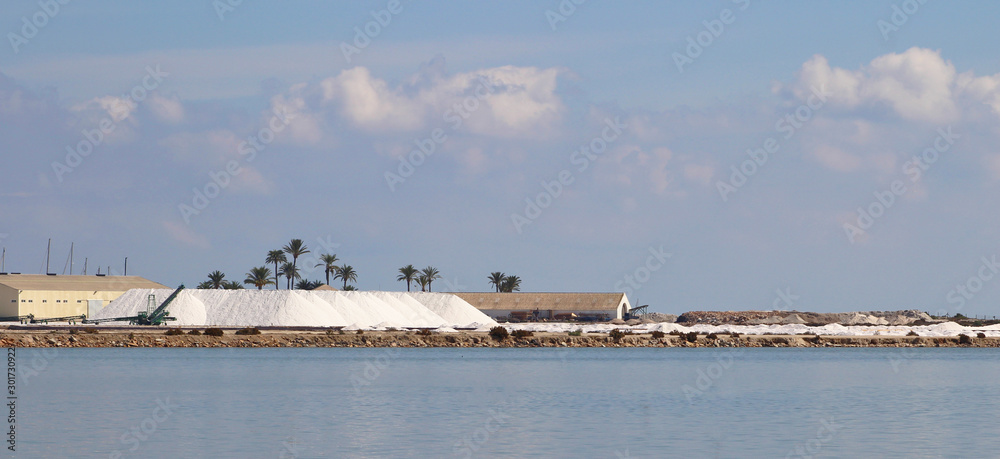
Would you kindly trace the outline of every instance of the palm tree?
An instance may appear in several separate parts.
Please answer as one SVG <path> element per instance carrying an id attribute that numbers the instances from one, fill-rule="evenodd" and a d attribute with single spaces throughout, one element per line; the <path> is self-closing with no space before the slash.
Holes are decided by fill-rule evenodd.
<path id="1" fill-rule="evenodd" d="M 204 281 L 200 283 L 199 283 L 197 287 L 197 289 L 212 289 L 212 282 L 210 281 Z"/>
<path id="2" fill-rule="evenodd" d="M 301 280 L 296 284 L 296 288 L 302 290 L 313 290 L 323 285 L 323 282 L 317 280 L 315 281 L 305 280 Z"/>
<path id="3" fill-rule="evenodd" d="M 341 290 L 346 291 L 357 291 L 358 289 L 352 285 L 348 285 Z"/>
<path id="4" fill-rule="evenodd" d="M 421 292 L 426 292 L 430 282 L 428 278 L 425 274 L 420 274 L 416 279 L 416 281 L 421 288 Z"/>
<path id="5" fill-rule="evenodd" d="M 425 268 L 420 272 L 426 277 L 427 283 L 427 290 L 428 292 L 432 291 L 431 286 L 433 280 L 438 279 L 442 277 L 437 269 L 431 266 Z"/>
<path id="6" fill-rule="evenodd" d="M 410 292 L 410 285 L 412 281 L 414 281 L 416 276 L 419 272 L 411 263 L 399 269 L 400 274 L 397 278 L 397 281 L 406 281 L 407 285 L 407 291 Z"/>
<path id="7" fill-rule="evenodd" d="M 286 262 L 280 267 L 280 272 L 282 276 L 286 277 L 286 289 L 291 289 L 293 280 L 301 277 L 293 263 Z"/>
<path id="8" fill-rule="evenodd" d="M 287 253 L 292 256 L 293 260 L 292 263 L 293 267 L 297 267 L 297 258 L 300 256 L 310 252 L 304 244 L 301 239 L 292 239 L 289 243 L 282 248 Z M 297 274 L 297 269 L 295 271 Z"/>
<path id="9" fill-rule="evenodd" d="M 219 289 L 223 288 L 225 274 L 218 270 L 208 273 L 208 282 L 209 288 L 214 289 Z"/>
<path id="10" fill-rule="evenodd" d="M 267 257 L 265 261 L 267 263 L 273 263 L 275 268 L 274 273 L 275 278 L 274 283 L 276 289 L 280 289 L 280 284 L 278 283 L 279 269 L 278 264 L 287 262 L 287 259 L 283 250 L 272 250 L 268 252 Z"/>
<path id="11" fill-rule="evenodd" d="M 509 292 L 520 291 L 520 286 L 521 280 L 519 276 L 511 275 L 505 277 L 501 284 L 500 291 L 503 292 Z"/>
<path id="12" fill-rule="evenodd" d="M 503 272 L 492 272 L 488 277 L 489 283 L 494 285 L 496 289 L 496 292 L 500 292 L 501 286 L 506 276 Z"/>
<path id="13" fill-rule="evenodd" d="M 222 284 L 222 288 L 227 290 L 244 289 L 243 285 L 238 282 L 234 281 L 224 281 Z"/>
<path id="14" fill-rule="evenodd" d="M 245 284 L 253 285 L 259 289 L 257 290 L 262 290 L 263 286 L 275 284 L 275 281 L 271 280 L 271 270 L 264 266 L 252 268 L 247 274 L 247 278 L 244 281 Z"/>
<path id="15" fill-rule="evenodd" d="M 348 265 L 344 265 L 337 268 L 337 271 L 334 277 L 336 279 L 342 279 L 344 283 L 343 285 L 345 290 L 347 289 L 347 284 L 349 280 L 353 282 L 357 280 L 357 273 L 352 266 Z"/>
<path id="16" fill-rule="evenodd" d="M 337 266 L 333 264 L 338 261 L 338 257 L 334 254 L 324 254 L 320 256 L 320 260 L 323 263 L 316 264 L 315 267 L 325 266 L 324 267 L 326 278 L 326 284 L 329 285 L 330 281 L 330 275 L 335 273 Z"/>

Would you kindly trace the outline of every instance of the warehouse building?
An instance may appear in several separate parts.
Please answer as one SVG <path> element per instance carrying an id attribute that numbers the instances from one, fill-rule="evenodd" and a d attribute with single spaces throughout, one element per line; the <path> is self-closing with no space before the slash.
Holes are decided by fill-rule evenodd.
<path id="1" fill-rule="evenodd" d="M 39 319 L 85 315 L 90 316 L 130 289 L 164 289 L 169 287 L 137 276 L 108 276 L 60 275 L 9 274 L 3 273 L 0 277 L 0 317 L 7 318 L 22 317 L 30 314 Z"/>
<path id="2" fill-rule="evenodd" d="M 495 320 L 512 320 L 516 321 L 535 320 L 601 320 L 622 319 L 632 309 L 625 293 L 534 293 L 516 292 L 512 293 L 476 292 L 469 293 L 457 292 L 454 294 L 475 307 Z"/>

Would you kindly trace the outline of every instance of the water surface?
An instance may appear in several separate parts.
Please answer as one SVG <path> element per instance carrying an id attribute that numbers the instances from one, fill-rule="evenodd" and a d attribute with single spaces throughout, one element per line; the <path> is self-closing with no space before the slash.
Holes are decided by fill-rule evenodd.
<path id="1" fill-rule="evenodd" d="M 1000 349 L 636 349 L 139 349 L 19 349 L 18 416 L 18 457 L 166 457 L 783 457 L 997 457 L 1000 450 Z"/>

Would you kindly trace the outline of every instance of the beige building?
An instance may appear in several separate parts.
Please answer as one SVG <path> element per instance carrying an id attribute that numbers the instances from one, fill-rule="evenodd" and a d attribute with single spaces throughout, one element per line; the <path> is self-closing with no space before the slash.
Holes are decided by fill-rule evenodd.
<path id="1" fill-rule="evenodd" d="M 458 292 L 454 294 L 494 319 L 505 319 L 526 320 L 535 319 L 558 320 L 585 319 L 600 320 L 620 319 L 632 309 L 625 293 L 536 293 L 516 292 L 512 293 L 476 292 Z"/>
<path id="2" fill-rule="evenodd" d="M 167 289 L 164 285 L 136 276 L 109 276 L 6 274 L 0 274 L 0 317 L 11 318 L 33 314 L 36 319 L 85 315 L 90 316 L 130 289 Z"/>

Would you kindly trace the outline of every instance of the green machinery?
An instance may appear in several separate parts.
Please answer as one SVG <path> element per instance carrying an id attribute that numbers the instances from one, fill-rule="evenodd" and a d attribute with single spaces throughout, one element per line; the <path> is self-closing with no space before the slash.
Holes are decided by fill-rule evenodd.
<path id="1" fill-rule="evenodd" d="M 181 285 L 168 296 L 164 302 L 157 307 L 154 293 L 150 294 L 148 298 L 146 311 L 140 311 L 134 316 L 102 319 L 93 319 L 85 320 L 84 323 L 89 323 L 98 324 L 102 322 L 122 322 L 127 321 L 133 325 L 162 325 L 167 321 L 177 319 L 174 317 L 169 317 L 169 312 L 166 308 L 176 297 L 180 291 L 184 289 L 184 285 Z"/>

